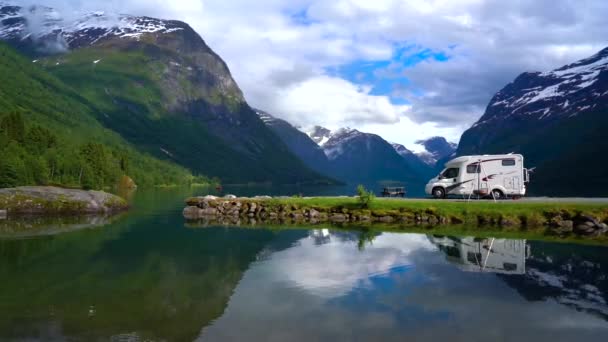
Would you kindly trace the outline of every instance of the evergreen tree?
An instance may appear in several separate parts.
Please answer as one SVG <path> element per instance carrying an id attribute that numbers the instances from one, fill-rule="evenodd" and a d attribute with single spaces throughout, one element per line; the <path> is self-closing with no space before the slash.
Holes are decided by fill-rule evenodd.
<path id="1" fill-rule="evenodd" d="M 13 140 L 19 142 L 23 142 L 25 138 L 25 125 L 22 117 L 20 112 L 13 112 L 4 116 L 0 122 L 0 129 L 3 133 L 9 140 Z"/>

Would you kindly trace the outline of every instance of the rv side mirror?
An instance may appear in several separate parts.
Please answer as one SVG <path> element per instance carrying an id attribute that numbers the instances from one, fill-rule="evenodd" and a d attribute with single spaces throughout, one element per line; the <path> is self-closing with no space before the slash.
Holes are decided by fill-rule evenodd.
<path id="1" fill-rule="evenodd" d="M 443 175 L 439 175 L 438 178 L 438 180 L 441 180 L 445 178 Z"/>

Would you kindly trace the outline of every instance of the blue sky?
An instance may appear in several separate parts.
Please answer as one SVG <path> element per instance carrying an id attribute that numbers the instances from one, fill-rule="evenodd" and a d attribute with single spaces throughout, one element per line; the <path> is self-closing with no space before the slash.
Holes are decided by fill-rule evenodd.
<path id="1" fill-rule="evenodd" d="M 412 104 L 406 97 L 395 94 L 395 90 L 401 88 L 410 88 L 411 92 L 419 95 L 424 93 L 424 89 L 416 89 L 415 85 L 407 77 L 403 75 L 403 69 L 412 68 L 423 62 L 428 61 L 441 63 L 449 60 L 449 55 L 443 51 L 434 51 L 431 49 L 413 45 L 399 46 L 395 48 L 394 53 L 391 59 L 374 61 L 358 60 L 344 65 L 328 67 L 325 71 L 330 75 L 342 78 L 359 85 L 363 86 L 367 85 L 371 86 L 370 95 L 384 96 L 388 96 L 393 104 L 404 105 Z"/>

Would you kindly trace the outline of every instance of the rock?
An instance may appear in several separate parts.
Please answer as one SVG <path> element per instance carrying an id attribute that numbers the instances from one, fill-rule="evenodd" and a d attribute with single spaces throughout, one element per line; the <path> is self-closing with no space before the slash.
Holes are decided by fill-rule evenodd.
<path id="1" fill-rule="evenodd" d="M 560 221 L 553 221 L 551 231 L 557 234 L 561 235 L 572 232 L 574 228 L 574 222 L 571 220 L 562 220 Z"/>
<path id="2" fill-rule="evenodd" d="M 574 222 L 571 220 L 563 220 L 558 224 L 561 229 L 567 231 L 572 231 L 574 227 Z"/>
<path id="3" fill-rule="evenodd" d="M 453 224 L 463 224 L 464 222 L 464 220 L 460 218 L 456 217 L 451 217 L 449 220 L 450 223 Z"/>
<path id="4" fill-rule="evenodd" d="M 590 221 L 591 225 L 584 223 L 586 224 L 580 224 L 575 227 L 575 232 L 582 235 L 590 235 L 595 233 L 596 229 L 596 227 Z"/>
<path id="5" fill-rule="evenodd" d="M 596 219 L 593 217 L 589 215 L 588 215 L 583 214 L 579 216 L 586 221 L 591 223 L 595 226 L 599 226 L 600 224 L 600 222 Z"/>
<path id="6" fill-rule="evenodd" d="M 344 214 L 339 213 L 335 213 L 330 216 L 329 215 L 329 220 L 333 222 L 344 222 L 347 220 L 347 216 Z"/>
<path id="7" fill-rule="evenodd" d="M 0 210 L 0 219 L 6 219 L 7 217 L 7 210 Z"/>
<path id="8" fill-rule="evenodd" d="M 435 216 L 430 216 L 428 221 L 429 223 L 429 224 L 433 225 L 437 225 L 439 223 L 439 219 Z"/>
<path id="9" fill-rule="evenodd" d="M 289 215 L 293 218 L 292 219 L 297 221 L 302 220 L 304 216 L 303 215 L 303 214 L 297 212 L 293 212 Z"/>
<path id="10" fill-rule="evenodd" d="M 318 211 L 314 209 L 310 209 L 309 213 L 309 217 L 312 218 L 317 218 L 319 216 L 319 212 Z"/>
<path id="11" fill-rule="evenodd" d="M 391 216 L 384 216 L 377 218 L 378 221 L 386 223 L 389 223 L 394 221 L 394 218 Z"/>
<path id="12" fill-rule="evenodd" d="M 228 194 L 223 197 L 226 199 L 236 199 L 237 197 L 237 196 L 230 194 Z"/>
<path id="13" fill-rule="evenodd" d="M 252 202 L 251 204 L 250 202 L 249 209 L 249 213 L 254 213 L 256 211 L 257 205 L 256 203 Z"/>
<path id="14" fill-rule="evenodd" d="M 218 199 L 218 197 L 211 195 L 207 195 L 201 198 L 206 201 L 212 201 L 212 200 L 214 201 Z"/>
<path id="15" fill-rule="evenodd" d="M 514 226 L 518 224 L 514 219 L 505 217 L 502 217 L 499 222 L 500 226 L 505 227 L 509 227 Z"/>
<path id="16" fill-rule="evenodd" d="M 53 214 L 69 214 L 80 213 L 85 214 L 112 213 L 128 209 L 128 203 L 123 199 L 117 196 L 101 191 L 90 191 L 74 189 L 68 189 L 46 186 L 28 186 L 23 187 L 0 189 L 0 206 L 11 212 L 11 215 L 30 215 Z"/>
<path id="17" fill-rule="evenodd" d="M 189 220 L 195 220 L 199 218 L 200 218 L 202 209 L 196 206 L 186 206 L 188 207 L 184 208 L 182 213 L 184 217 L 185 218 Z"/>
<path id="18" fill-rule="evenodd" d="M 201 208 L 200 215 L 203 216 L 215 216 L 218 214 L 218 210 L 216 208 L 208 207 L 210 208 L 202 209 Z"/>

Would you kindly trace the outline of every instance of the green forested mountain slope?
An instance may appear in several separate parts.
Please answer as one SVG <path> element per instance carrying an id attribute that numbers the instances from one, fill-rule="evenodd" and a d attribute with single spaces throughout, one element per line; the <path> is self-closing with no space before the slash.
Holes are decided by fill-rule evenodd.
<path id="1" fill-rule="evenodd" d="M 162 161 L 140 152 L 117 134 L 103 127 L 97 120 L 99 113 L 90 103 L 75 91 L 34 63 L 0 42 L 0 74 L 2 78 L 0 85 L 0 187 L 46 183 L 99 188 L 115 184 L 122 175 L 131 176 L 138 184 L 143 185 L 186 183 L 192 180 L 190 172 L 184 168 L 168 162 Z"/>
<path id="2" fill-rule="evenodd" d="M 307 183 L 328 183 L 332 181 L 308 168 L 259 118 L 249 106 L 225 63 L 190 26 L 184 22 L 126 15 L 95 13 L 84 14 L 74 22 L 62 19 L 52 8 L 42 7 L 24 9 L 19 6 L 0 6 L 0 20 L 3 15 L 11 18 L 0 25 L 0 38 L 29 55 L 35 64 L 77 92 L 78 98 L 94 109 L 89 120 L 95 120 L 139 150 L 161 159 L 169 160 L 195 172 L 221 178 L 224 183 L 270 182 L 282 184 Z M 40 25 L 32 25 L 26 11 L 36 11 L 45 21 Z M 62 50 L 49 57 L 47 46 L 61 42 Z M 58 109 L 65 108 L 63 104 L 57 104 Z"/>
<path id="3" fill-rule="evenodd" d="M 135 42 L 117 40 L 74 50 L 67 54 L 45 58 L 38 62 L 42 67 L 75 89 L 98 109 L 97 118 L 105 127 L 117 133 L 134 145 L 160 158 L 166 158 L 195 171 L 217 177 L 229 183 L 264 182 L 289 183 L 303 183 L 328 182 L 324 177 L 312 171 L 290 152 L 282 141 L 266 127 L 244 100 L 237 87 L 232 88 L 218 83 L 217 79 L 230 77 L 227 70 L 217 65 L 200 65 L 200 56 L 191 56 L 164 46 L 151 38 Z M 212 74 L 226 72 L 221 78 Z"/>

